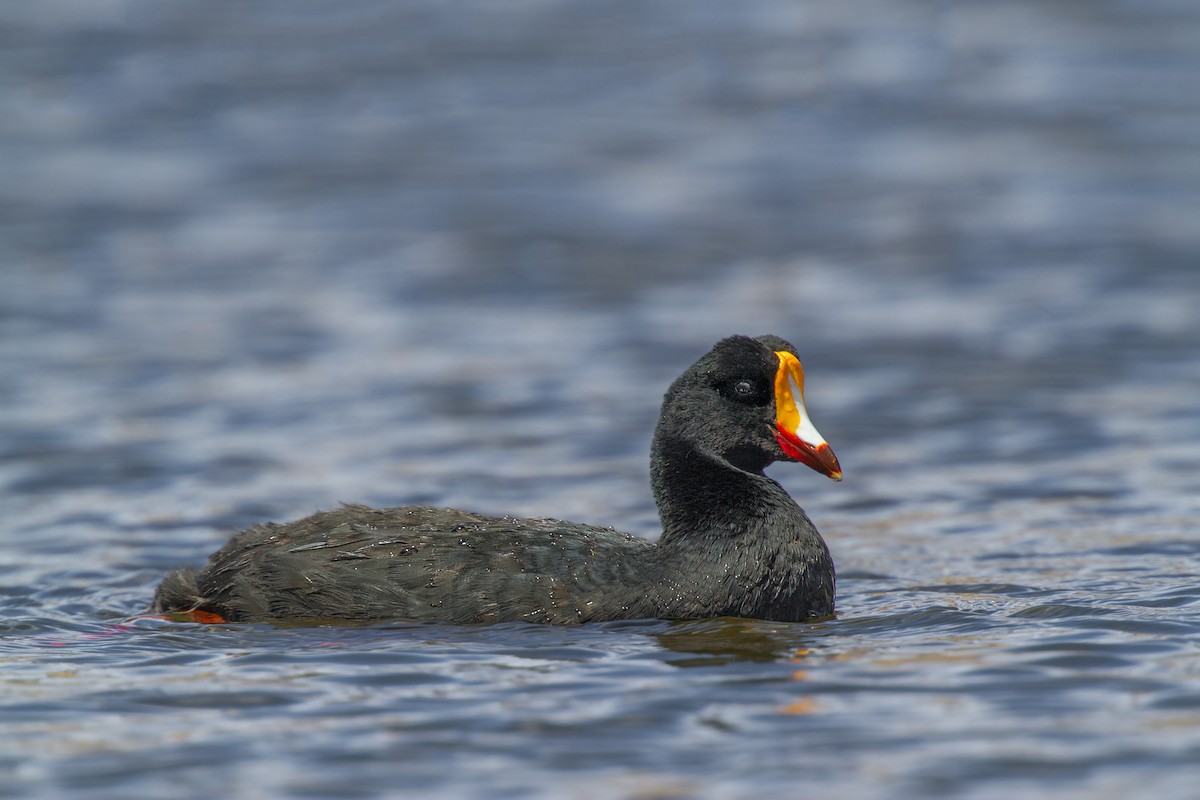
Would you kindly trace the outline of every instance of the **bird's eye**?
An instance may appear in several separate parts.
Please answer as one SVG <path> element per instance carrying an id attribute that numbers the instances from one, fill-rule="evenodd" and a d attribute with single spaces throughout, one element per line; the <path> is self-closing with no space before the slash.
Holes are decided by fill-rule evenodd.
<path id="1" fill-rule="evenodd" d="M 769 394 L 764 383 L 747 377 L 738 377 L 724 382 L 718 386 L 718 391 L 725 397 L 748 405 L 762 405 L 769 401 Z"/>

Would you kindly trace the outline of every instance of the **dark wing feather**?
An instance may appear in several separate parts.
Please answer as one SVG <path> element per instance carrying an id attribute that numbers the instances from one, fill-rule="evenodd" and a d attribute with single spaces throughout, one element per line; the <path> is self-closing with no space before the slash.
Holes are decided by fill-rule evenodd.
<path id="1" fill-rule="evenodd" d="M 214 555 L 200 574 L 183 571 L 170 576 L 159 591 L 159 610 L 194 609 L 214 612 L 231 621 L 335 618 L 340 620 L 429 619 L 464 623 L 524 620 L 568 624 L 602 618 L 597 609 L 627 609 L 643 602 L 651 543 L 611 530 L 551 520 L 495 518 L 460 511 L 416 506 L 388 509 L 347 506 L 284 525 L 259 525 L 236 536 Z"/>

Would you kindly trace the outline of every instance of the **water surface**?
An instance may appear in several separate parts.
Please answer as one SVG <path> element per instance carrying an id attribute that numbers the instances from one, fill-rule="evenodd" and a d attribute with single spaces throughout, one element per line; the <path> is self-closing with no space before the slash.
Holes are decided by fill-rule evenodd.
<path id="1" fill-rule="evenodd" d="M 1192 798 L 1200 775 L 1200 147 L 1200 12 L 1180 3 L 611 3 L 431 4 L 244 2 L 194 6 L 61 0 L 0 10 L 0 506 L 0 798 L 491 797 Z M 483 512 L 555 516 L 657 536 L 645 460 L 662 390 L 720 336 L 775 332 L 797 343 L 808 373 L 808 409 L 846 468 L 842 485 L 786 463 L 771 468 L 826 535 L 839 569 L 839 618 L 814 624 L 637 621 L 576 627 L 414 625 L 314 628 L 182 625 L 139 617 L 168 568 L 199 563 L 235 529 L 350 502 L 446 504 Z"/>

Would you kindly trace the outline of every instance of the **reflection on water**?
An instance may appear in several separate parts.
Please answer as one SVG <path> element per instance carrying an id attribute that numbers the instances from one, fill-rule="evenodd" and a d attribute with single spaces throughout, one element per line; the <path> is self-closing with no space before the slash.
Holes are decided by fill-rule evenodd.
<path id="1" fill-rule="evenodd" d="M 669 631 L 656 635 L 657 643 L 664 649 L 675 653 L 696 656 L 682 659 L 674 659 L 668 662 L 678 667 L 713 667 L 742 661 L 759 662 L 771 662 L 805 653 L 804 645 L 799 637 L 805 626 L 789 624 L 783 626 L 749 620 L 723 619 L 674 623 Z"/>
<path id="2" fill-rule="evenodd" d="M 1192 798 L 1200 755 L 1196 640 L 1200 633 L 1200 349 L 1200 160 L 1200 12 L 1182 3 L 720 3 L 391 5 L 357 0 L 326 9 L 265 0 L 199 7 L 63 1 L 1 8 L 0 170 L 0 662 L 0 797 L 795 797 L 797 789 L 839 797 Z M 837 618 L 797 626 L 738 620 L 620 622 L 573 629 L 415 625 L 316 628 L 180 624 L 140 617 L 166 570 L 199 562 L 237 528 L 351 502 L 443 504 L 496 514 L 552 515 L 657 536 L 645 461 L 660 396 L 671 379 L 720 336 L 780 333 L 805 356 L 808 407 L 842 459 L 847 481 L 834 486 L 787 464 L 772 469 L 826 535 L 840 571 Z"/>

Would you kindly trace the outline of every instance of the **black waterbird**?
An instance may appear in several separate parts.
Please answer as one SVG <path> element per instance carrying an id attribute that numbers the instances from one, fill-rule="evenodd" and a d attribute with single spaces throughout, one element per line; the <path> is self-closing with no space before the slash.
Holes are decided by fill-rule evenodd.
<path id="1" fill-rule="evenodd" d="M 458 510 L 416 506 L 381 509 L 350 505 L 285 524 L 259 524 L 233 537 L 201 570 L 183 569 L 168 575 L 157 589 L 154 610 L 197 621 L 323 623 L 341 621 L 430 620 L 459 623 L 518 621 L 565 624 L 618 619 L 740 617 L 794 622 L 832 614 L 836 574 L 827 547 L 805 512 L 763 469 L 776 460 L 797 461 L 840 481 L 840 463 L 807 417 L 803 399 L 803 370 L 792 345 L 776 336 L 732 336 L 721 341 L 682 374 L 667 390 L 651 448 L 651 482 L 664 530 L 657 544 L 615 530 L 555 520 L 490 517 Z"/>

